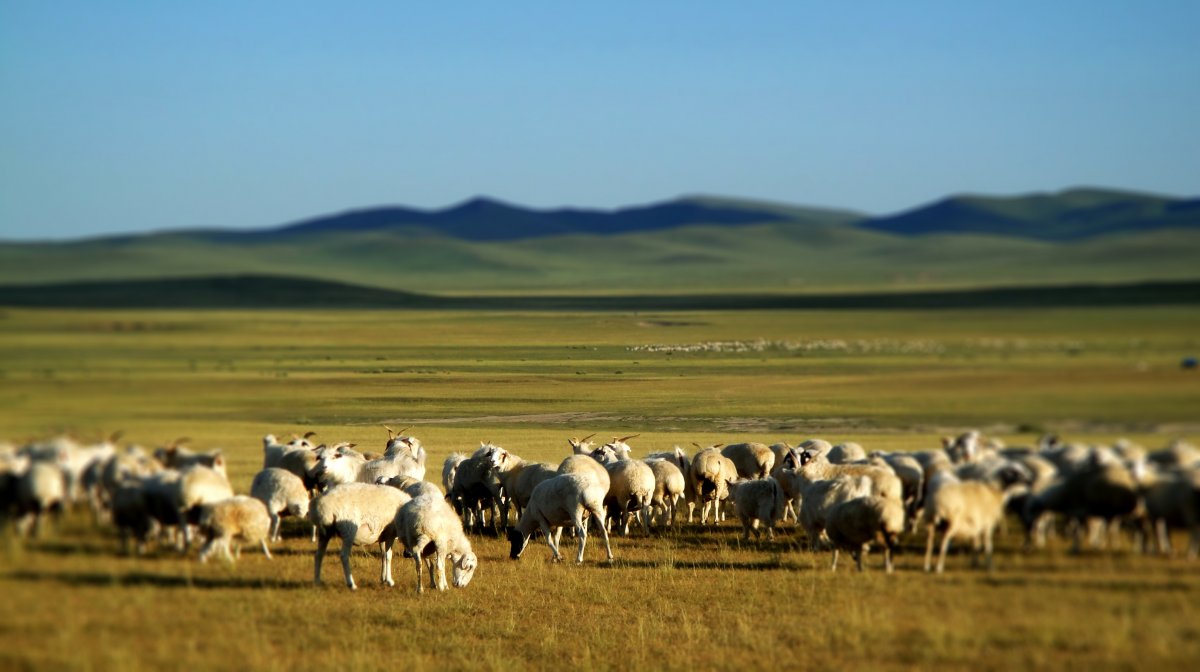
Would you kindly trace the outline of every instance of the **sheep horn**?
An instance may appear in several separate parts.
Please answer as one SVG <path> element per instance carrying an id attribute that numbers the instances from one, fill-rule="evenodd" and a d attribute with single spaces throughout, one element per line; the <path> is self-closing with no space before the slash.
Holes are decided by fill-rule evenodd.
<path id="1" fill-rule="evenodd" d="M 630 435 L 622 438 L 616 439 L 615 438 L 615 442 L 619 442 L 623 443 L 631 439 L 636 438 L 641 435 L 639 434 Z"/>
<path id="2" fill-rule="evenodd" d="M 388 433 L 389 441 L 391 441 L 394 437 L 395 432 L 392 429 L 386 425 L 382 425 L 382 426 Z"/>
<path id="3" fill-rule="evenodd" d="M 699 449 L 703 450 L 703 447 L 699 444 L 696 442 L 692 442 L 692 445 Z"/>
<path id="4" fill-rule="evenodd" d="M 182 444 L 190 441 L 189 437 L 181 437 L 174 440 L 169 446 L 171 448 L 177 448 Z"/>
<path id="5" fill-rule="evenodd" d="M 587 441 L 596 435 L 596 433 L 592 433 L 594 434 L 588 435 L 588 436 L 578 440 L 578 443 L 582 443 Z"/>
<path id="6" fill-rule="evenodd" d="M 306 440 L 312 437 L 317 435 L 317 432 L 313 431 L 309 431 L 304 434 L 303 437 Z"/>

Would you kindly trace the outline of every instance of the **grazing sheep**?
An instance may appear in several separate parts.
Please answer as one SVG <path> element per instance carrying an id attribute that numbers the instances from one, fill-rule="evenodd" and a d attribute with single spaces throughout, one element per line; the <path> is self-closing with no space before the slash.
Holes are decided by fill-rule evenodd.
<path id="1" fill-rule="evenodd" d="M 388 586 L 394 585 L 391 573 L 392 547 L 396 537 L 395 517 L 401 507 L 412 499 L 408 494 L 398 489 L 385 485 L 351 482 L 332 487 L 313 501 L 309 511 L 309 519 L 317 527 L 318 537 L 314 560 L 314 583 L 320 586 L 322 563 L 329 543 L 335 535 L 342 540 L 341 559 L 346 584 L 352 591 L 357 589 L 350 567 L 350 557 L 353 545 L 379 544 L 382 553 L 381 582 Z"/>
<path id="2" fill-rule="evenodd" d="M 235 552 L 240 558 L 240 543 L 259 544 L 267 558 L 272 559 L 266 542 L 272 526 L 272 521 L 266 506 L 260 499 L 242 495 L 238 495 L 216 502 L 203 505 L 199 518 L 199 529 L 208 536 L 208 540 L 202 548 L 199 556 L 200 562 L 206 562 L 211 555 L 219 550 L 227 561 L 233 562 L 234 557 L 230 552 L 230 547 L 233 543 Z"/>
<path id="3" fill-rule="evenodd" d="M 651 469 L 655 479 L 655 485 L 651 503 L 651 513 L 658 513 L 658 524 L 674 525 L 679 501 L 684 497 L 686 489 L 686 480 L 682 471 L 674 460 L 647 457 L 644 461 Z"/>
<path id="4" fill-rule="evenodd" d="M 871 480 L 867 476 L 846 474 L 823 480 L 807 480 L 792 470 L 785 470 L 783 476 L 793 481 L 793 490 L 801 493 L 801 504 L 798 514 L 798 522 L 805 531 L 812 551 L 817 551 L 825 533 L 828 511 L 837 504 L 871 494 L 872 486 Z"/>
<path id="5" fill-rule="evenodd" d="M 263 502 L 268 512 L 270 521 L 269 541 L 280 541 L 281 516 L 286 515 L 302 518 L 307 517 L 310 501 L 309 493 L 302 480 L 292 473 L 283 469 L 273 467 L 264 469 L 254 476 L 250 490 L 251 496 Z"/>
<path id="6" fill-rule="evenodd" d="M 721 450 L 721 454 L 733 462 L 739 478 L 750 479 L 763 479 L 769 476 L 774 465 L 775 454 L 767 445 L 760 443 L 738 443 L 724 446 Z"/>
<path id="7" fill-rule="evenodd" d="M 701 505 L 700 524 L 707 523 L 707 515 L 711 505 L 714 515 L 714 522 L 719 522 L 719 504 L 728 498 L 728 484 L 737 478 L 736 467 L 732 461 L 719 452 L 719 446 L 712 446 L 700 450 L 693 458 L 691 464 L 692 483 L 694 501 Z M 691 513 L 689 509 L 689 522 L 691 522 Z"/>
<path id="8" fill-rule="evenodd" d="M 418 594 L 423 592 L 422 571 L 422 560 L 427 559 L 431 585 L 435 590 L 443 591 L 447 589 L 445 566 L 448 558 L 453 568 L 453 583 L 456 588 L 463 588 L 470 582 L 478 565 L 478 561 L 464 532 L 461 520 L 445 500 L 436 496 L 419 496 L 404 504 L 395 515 L 395 526 L 397 535 L 404 545 L 408 555 L 413 558 L 416 570 L 416 586 Z"/>
<path id="9" fill-rule="evenodd" d="M 738 480 L 730 483 L 729 488 L 735 505 L 736 513 L 743 525 L 745 541 L 749 541 L 751 532 L 760 537 L 762 533 L 759 528 L 760 523 L 765 526 L 768 540 L 774 541 L 774 527 L 783 514 L 786 504 L 786 498 L 783 490 L 774 478 L 768 477 L 763 479 Z"/>
<path id="10" fill-rule="evenodd" d="M 620 457 L 621 453 L 615 452 L 612 445 L 605 445 L 593 451 L 592 456 L 607 469 L 610 479 L 610 486 L 604 501 L 609 513 L 608 518 L 610 522 L 616 516 L 621 536 L 628 536 L 630 514 L 636 513 L 641 520 L 645 533 L 649 536 L 649 511 L 653 497 L 656 483 L 653 471 L 650 466 L 643 461 Z"/>
<path id="11" fill-rule="evenodd" d="M 1020 474 L 1012 469 L 996 473 L 997 479 L 987 481 L 961 480 L 951 471 L 943 471 L 934 475 L 927 487 L 924 521 L 928 531 L 924 571 L 931 571 L 933 547 L 936 534 L 940 531 L 943 535 L 936 570 L 939 574 L 943 572 L 945 556 L 951 540 L 956 537 L 970 539 L 976 551 L 974 562 L 978 562 L 977 551 L 982 547 L 988 570 L 993 568 L 992 550 L 994 531 L 1003 518 L 1005 501 L 1012 491 L 1012 487 L 1020 483 Z"/>
<path id="12" fill-rule="evenodd" d="M 545 536 L 553 554 L 555 563 L 562 560 L 558 543 L 563 525 L 572 524 L 579 540 L 576 562 L 582 563 L 587 537 L 586 520 L 585 516 L 590 515 L 595 519 L 606 546 L 607 559 L 612 562 L 613 556 L 605 523 L 604 498 L 605 492 L 597 482 L 586 474 L 570 473 L 556 476 L 543 482 L 536 486 L 528 506 L 515 526 L 509 531 L 510 557 L 515 560 L 523 553 L 533 532 L 540 529 Z"/>
<path id="13" fill-rule="evenodd" d="M 839 551 L 846 550 L 851 553 L 860 572 L 864 570 L 863 561 L 872 542 L 879 541 L 884 545 L 885 570 L 889 574 L 893 573 L 893 552 L 896 547 L 898 537 L 905 529 L 905 512 L 902 504 L 897 500 L 872 495 L 853 499 L 834 505 L 826 515 L 826 530 L 833 547 L 831 570 L 836 571 Z"/>

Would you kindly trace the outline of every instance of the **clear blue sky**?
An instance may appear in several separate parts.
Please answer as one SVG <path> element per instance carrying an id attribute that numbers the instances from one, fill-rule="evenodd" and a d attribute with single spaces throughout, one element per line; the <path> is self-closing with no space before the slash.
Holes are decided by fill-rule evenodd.
<path id="1" fill-rule="evenodd" d="M 958 192 L 1009 194 L 1095 184 L 1193 197 L 1200 191 L 1200 3 L 1193 0 L 786 2 L 278 2 L 169 2 L 4 0 L 0 5 L 0 238 L 61 238 L 112 232 L 202 226 L 261 227 L 340 210 L 383 204 L 442 207 L 481 193 L 532 207 L 572 206 L 610 208 L 705 192 L 888 213 Z"/>

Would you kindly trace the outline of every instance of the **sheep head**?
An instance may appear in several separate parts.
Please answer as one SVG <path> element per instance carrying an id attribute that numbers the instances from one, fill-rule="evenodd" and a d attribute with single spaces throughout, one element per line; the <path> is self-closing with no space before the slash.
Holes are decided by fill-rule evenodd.
<path id="1" fill-rule="evenodd" d="M 451 558 L 453 565 L 453 585 L 457 588 L 463 588 L 467 586 L 471 580 L 478 566 L 478 561 L 476 555 L 469 551 L 456 557 L 452 555 Z"/>
<path id="2" fill-rule="evenodd" d="M 528 544 L 529 536 L 523 534 L 515 528 L 509 530 L 508 534 L 508 538 L 510 542 L 510 559 L 514 560 L 518 560 Z"/>
<path id="3" fill-rule="evenodd" d="M 595 433 L 581 439 L 573 437 L 569 438 L 568 441 L 572 448 L 575 454 L 588 454 L 590 451 L 591 442 L 588 440 L 595 436 Z"/>

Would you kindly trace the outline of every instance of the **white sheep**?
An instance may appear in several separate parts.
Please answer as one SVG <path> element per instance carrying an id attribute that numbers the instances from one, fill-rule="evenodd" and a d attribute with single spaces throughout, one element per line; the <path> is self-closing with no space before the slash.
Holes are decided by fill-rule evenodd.
<path id="1" fill-rule="evenodd" d="M 254 476 L 251 486 L 250 494 L 264 503 L 270 517 L 270 528 L 269 541 L 280 541 L 280 532 L 281 516 L 286 515 L 306 519 L 310 502 L 309 494 L 302 480 L 292 473 L 283 469 L 273 467 L 264 469 Z"/>
<path id="2" fill-rule="evenodd" d="M 590 455 L 591 451 L 592 451 L 590 439 L 596 435 L 594 433 L 581 439 L 572 437 L 567 440 L 572 449 L 574 455 Z"/>
<path id="3" fill-rule="evenodd" d="M 869 477 L 861 475 L 842 474 L 829 479 L 807 480 L 789 468 L 781 476 L 791 479 L 794 483 L 793 490 L 801 493 L 801 504 L 798 513 L 798 522 L 805 531 L 811 549 L 816 552 L 825 533 L 828 512 L 833 506 L 849 500 L 871 494 L 872 484 Z"/>
<path id="4" fill-rule="evenodd" d="M 711 505 L 714 516 L 714 522 L 720 522 L 720 503 L 729 497 L 728 484 L 738 478 L 735 464 L 719 452 L 719 444 L 706 448 L 701 448 L 691 461 L 691 485 L 693 489 L 693 500 L 701 506 L 700 522 L 703 526 L 707 521 L 707 515 Z M 691 513 L 689 509 L 689 522 L 691 522 Z"/>
<path id="5" fill-rule="evenodd" d="M 826 531 L 833 546 L 831 570 L 836 570 L 839 550 L 848 550 L 852 555 L 859 571 L 863 571 L 863 561 L 872 542 L 878 541 L 884 545 L 885 571 L 891 575 L 893 571 L 893 552 L 896 547 L 898 537 L 905 529 L 905 513 L 902 503 L 894 499 L 871 495 L 852 499 L 835 505 L 830 509 L 826 517 Z"/>
<path id="6" fill-rule="evenodd" d="M 607 469 L 595 459 L 591 457 L 590 453 L 586 455 L 573 454 L 564 459 L 560 464 L 557 471 L 558 474 L 581 474 L 591 478 L 607 493 L 611 485 L 611 480 Z"/>
<path id="7" fill-rule="evenodd" d="M 316 465 L 313 471 L 318 485 L 322 487 L 329 488 L 343 484 L 357 482 L 374 482 L 361 480 L 360 475 L 368 461 L 364 455 L 354 449 L 356 444 L 343 442 L 332 446 L 319 446 L 315 451 L 317 456 Z"/>
<path id="8" fill-rule="evenodd" d="M 381 582 L 388 586 L 394 585 L 391 572 L 392 547 L 396 537 L 395 517 L 400 508 L 413 498 L 401 490 L 385 485 L 352 482 L 332 487 L 312 502 L 308 519 L 317 527 L 318 537 L 314 560 L 314 583 L 320 586 L 322 563 L 329 543 L 335 535 L 342 540 L 341 559 L 346 584 L 352 591 L 357 589 L 350 567 L 350 558 L 353 545 L 379 544 L 382 553 Z"/>
<path id="9" fill-rule="evenodd" d="M 199 509 L 202 505 L 224 500 L 235 495 L 224 473 L 223 458 L 218 457 L 217 468 L 204 466 L 198 463 L 179 471 L 179 479 L 173 483 L 172 498 L 177 509 L 183 536 L 183 550 L 190 548 L 190 526 L 198 521 Z"/>
<path id="10" fill-rule="evenodd" d="M 783 490 L 775 479 L 769 476 L 764 479 L 737 480 L 729 484 L 737 515 L 743 524 L 744 538 L 748 542 L 752 531 L 757 536 L 761 536 L 760 523 L 766 528 L 768 540 L 774 541 L 774 527 L 783 514 L 786 504 L 786 498 Z"/>
<path id="11" fill-rule="evenodd" d="M 828 480 L 838 475 L 867 476 L 872 480 L 873 494 L 903 501 L 903 485 L 899 478 L 889 466 L 865 464 L 832 464 L 826 455 L 809 450 L 805 450 L 799 453 L 800 467 L 795 470 L 797 475 L 807 481 Z"/>
<path id="12" fill-rule="evenodd" d="M 842 464 L 855 462 L 865 460 L 867 456 L 866 452 L 860 444 L 853 442 L 842 442 L 831 447 L 827 454 L 829 461 L 835 464 Z"/>
<path id="13" fill-rule="evenodd" d="M 285 444 L 280 444 L 274 434 L 268 434 L 263 437 L 263 450 L 264 456 L 263 469 L 281 466 L 281 460 L 286 453 L 295 450 L 311 450 L 312 446 L 309 440 L 316 432 L 306 432 L 303 437 L 293 436 L 293 440 Z"/>
<path id="14" fill-rule="evenodd" d="M 763 479 L 769 476 L 774 465 L 775 453 L 765 444 L 752 442 L 727 445 L 721 449 L 721 454 L 732 461 L 740 478 L 749 479 Z"/>
<path id="15" fill-rule="evenodd" d="M 683 472 L 674 460 L 657 457 L 647 457 L 644 461 L 651 469 L 655 479 L 655 485 L 651 503 L 651 511 L 658 514 L 658 524 L 675 525 L 676 515 L 680 500 L 684 498 L 686 490 L 686 479 Z"/>
<path id="16" fill-rule="evenodd" d="M 199 518 L 199 528 L 208 536 L 208 540 L 201 549 L 199 559 L 203 563 L 215 552 L 220 551 L 226 560 L 232 562 L 235 558 L 230 552 L 230 545 L 234 545 L 235 552 L 240 558 L 240 543 L 259 544 L 267 558 L 272 559 L 266 542 L 272 528 L 272 522 L 266 506 L 261 500 L 253 497 L 238 495 L 216 502 L 203 505 Z"/>
<path id="17" fill-rule="evenodd" d="M 472 455 L 461 462 L 455 472 L 455 480 L 448 492 L 452 499 L 460 501 L 463 509 L 462 516 L 468 527 L 473 527 L 477 533 L 482 533 L 485 524 L 484 519 L 485 510 L 491 513 L 491 524 L 494 529 L 499 523 L 502 488 L 496 471 L 508 454 L 504 449 L 485 440 Z"/>
<path id="18" fill-rule="evenodd" d="M 996 479 L 987 481 L 961 480 L 951 470 L 937 472 L 928 482 L 923 521 L 927 528 L 925 571 L 930 571 L 935 537 L 939 531 L 943 534 L 936 570 L 939 574 L 943 572 L 945 556 L 951 540 L 956 537 L 970 539 L 976 552 L 973 561 L 978 562 L 977 550 L 982 548 L 988 570 L 993 568 L 993 539 L 996 528 L 1003 519 L 1006 498 L 1021 481 L 1021 473 L 1014 469 L 997 472 Z"/>
<path id="19" fill-rule="evenodd" d="M 607 469 L 610 479 L 610 486 L 604 502 L 609 508 L 609 521 L 616 515 L 620 534 L 624 536 L 628 536 L 630 514 L 636 514 L 641 520 L 645 533 L 649 535 L 649 514 L 656 484 L 654 473 L 650 466 L 643 461 L 621 457 L 625 453 L 616 451 L 610 443 L 593 451 L 592 456 Z"/>
<path id="20" fill-rule="evenodd" d="M 59 453 L 59 459 L 52 460 L 42 459 L 33 459 L 17 482 L 17 505 L 19 516 L 17 523 L 17 532 L 23 536 L 37 536 L 40 532 L 42 518 L 46 515 L 61 515 L 67 501 L 66 477 L 63 467 L 66 453 Z"/>
<path id="21" fill-rule="evenodd" d="M 608 562 L 613 560 L 613 556 L 605 523 L 604 498 L 605 492 L 595 479 L 585 474 L 571 473 L 556 476 L 543 482 L 536 486 L 528 506 L 515 526 L 509 531 L 510 557 L 514 560 L 519 559 L 534 531 L 541 529 L 552 551 L 554 561 L 561 561 L 559 542 L 562 526 L 572 524 L 579 540 L 576 562 L 582 563 L 587 537 L 586 516 L 591 515 L 595 520 L 605 543 Z"/>
<path id="22" fill-rule="evenodd" d="M 386 426 L 389 436 L 383 457 L 365 462 L 358 475 L 357 481 L 371 483 L 378 482 L 380 478 L 388 478 L 394 476 L 405 476 L 418 480 L 423 480 L 426 470 L 426 452 L 419 440 L 415 437 L 396 434 Z"/>
<path id="23" fill-rule="evenodd" d="M 443 498 L 435 496 L 419 496 L 402 505 L 395 518 L 396 533 L 415 563 L 417 593 L 423 592 L 422 571 L 423 558 L 428 562 L 431 586 L 440 592 L 447 589 L 445 566 L 448 558 L 453 568 L 453 585 L 458 588 L 463 588 L 470 582 L 478 566 L 478 561 L 464 532 L 461 520 L 450 506 Z"/>

